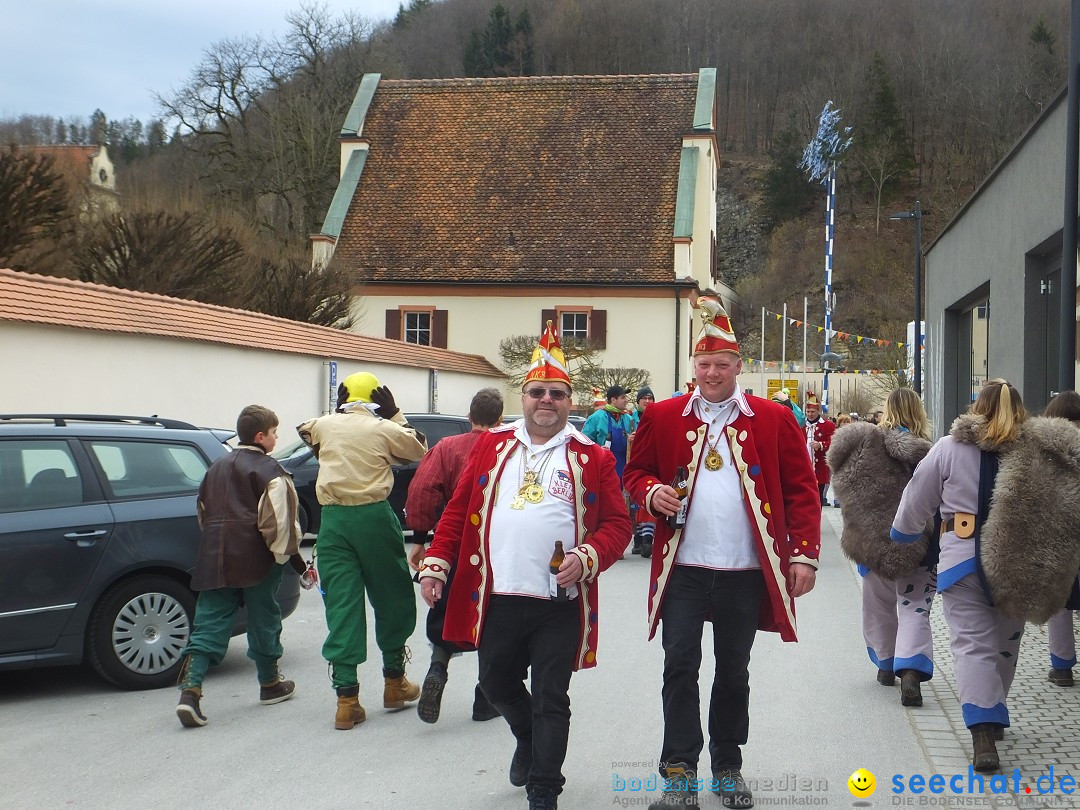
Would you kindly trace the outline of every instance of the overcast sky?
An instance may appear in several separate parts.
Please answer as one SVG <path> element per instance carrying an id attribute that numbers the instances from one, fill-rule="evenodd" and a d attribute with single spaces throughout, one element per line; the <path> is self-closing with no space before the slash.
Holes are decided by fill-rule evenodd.
<path id="1" fill-rule="evenodd" d="M 144 123 L 157 114 L 153 93 L 165 94 L 180 86 L 201 58 L 204 50 L 222 39 L 242 35 L 272 35 L 284 29 L 286 13 L 300 8 L 300 0 L 9 0 L 2 4 L 4 41 L 0 56 L 0 118 L 15 118 L 23 113 L 86 118 L 100 107 L 110 119 L 138 118 Z M 396 13 L 400 0 L 323 0 L 333 14 L 349 10 L 372 19 L 387 19 Z"/>

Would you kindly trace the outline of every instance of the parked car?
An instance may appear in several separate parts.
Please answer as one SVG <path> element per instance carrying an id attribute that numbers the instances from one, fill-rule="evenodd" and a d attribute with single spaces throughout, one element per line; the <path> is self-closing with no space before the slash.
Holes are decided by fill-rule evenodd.
<path id="1" fill-rule="evenodd" d="M 196 513 L 197 490 L 209 464 L 230 451 L 224 443 L 234 432 L 209 430 L 171 419 L 90 415 L 0 415 L 0 670 L 86 662 L 105 680 L 127 689 L 157 688 L 175 683 L 192 625 L 196 596 L 190 587 L 200 536 Z M 277 596 L 284 616 L 292 613 L 299 600 L 299 579 L 288 565 Z M 245 632 L 241 616 L 233 634 Z"/>
<path id="2" fill-rule="evenodd" d="M 567 421 L 572 427 L 580 431 L 584 425 L 587 417 L 572 414 L 568 416 Z M 510 424 L 524 417 L 518 413 L 517 415 L 503 415 L 502 424 Z"/>
<path id="3" fill-rule="evenodd" d="M 300 501 L 301 515 L 301 526 L 305 533 L 319 533 L 321 508 L 316 496 L 315 487 L 319 467 L 318 460 L 308 446 L 300 440 L 274 453 L 285 469 L 292 473 Z M 470 432 L 471 427 L 467 417 L 441 414 L 405 414 L 408 423 L 426 436 L 429 449 L 444 437 Z M 419 462 L 393 466 L 394 484 L 388 500 L 404 529 L 405 525 L 404 510 L 408 488 Z"/>

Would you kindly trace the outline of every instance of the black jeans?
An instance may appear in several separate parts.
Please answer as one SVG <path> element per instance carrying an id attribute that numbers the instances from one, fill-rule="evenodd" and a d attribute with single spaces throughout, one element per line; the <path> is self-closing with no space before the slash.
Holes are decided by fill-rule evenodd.
<path id="1" fill-rule="evenodd" d="M 565 781 L 561 769 L 566 753 L 571 714 L 568 690 L 580 633 L 579 608 L 575 599 L 562 602 L 522 596 L 491 595 L 478 650 L 480 686 L 490 702 L 505 718 L 518 741 L 532 746 L 532 765 L 527 786 L 546 786 L 559 793 Z M 523 683 L 531 666 L 531 694 Z"/>
<path id="2" fill-rule="evenodd" d="M 724 571 L 676 565 L 673 569 L 662 607 L 662 641 L 665 653 L 662 695 L 665 727 L 660 766 L 682 762 L 695 771 L 703 746 L 698 679 L 701 662 L 701 642 L 704 622 L 708 616 L 713 625 L 715 668 L 709 711 L 710 756 L 713 770 L 740 769 L 742 765 L 741 745 L 747 742 L 749 722 L 749 659 L 756 632 L 761 602 L 766 590 L 761 570 Z"/>

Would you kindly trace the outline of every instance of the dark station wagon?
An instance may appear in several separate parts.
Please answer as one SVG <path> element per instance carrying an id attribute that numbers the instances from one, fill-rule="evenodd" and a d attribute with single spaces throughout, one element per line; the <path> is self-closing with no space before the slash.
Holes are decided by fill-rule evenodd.
<path id="1" fill-rule="evenodd" d="M 0 415 L 0 670 L 87 662 L 107 681 L 127 689 L 155 688 L 175 683 L 192 624 L 196 596 L 189 587 L 200 536 L 196 513 L 197 490 L 210 463 L 230 451 L 224 443 L 234 432 L 202 429 L 183 422 L 146 416 L 52 415 Z M 284 616 L 292 613 L 299 600 L 299 581 L 288 565 L 278 595 Z M 242 617 L 233 632 L 244 632 Z"/>

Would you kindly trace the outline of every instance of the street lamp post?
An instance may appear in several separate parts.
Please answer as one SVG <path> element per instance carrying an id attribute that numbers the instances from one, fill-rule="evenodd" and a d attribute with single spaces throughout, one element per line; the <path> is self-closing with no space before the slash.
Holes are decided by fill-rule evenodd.
<path id="1" fill-rule="evenodd" d="M 922 392 L 922 309 L 921 222 L 923 213 L 920 203 L 917 199 L 913 210 L 894 213 L 888 219 L 893 220 L 914 219 L 915 224 L 914 289 L 914 321 L 915 325 L 914 334 L 914 391 L 921 396 Z"/>

